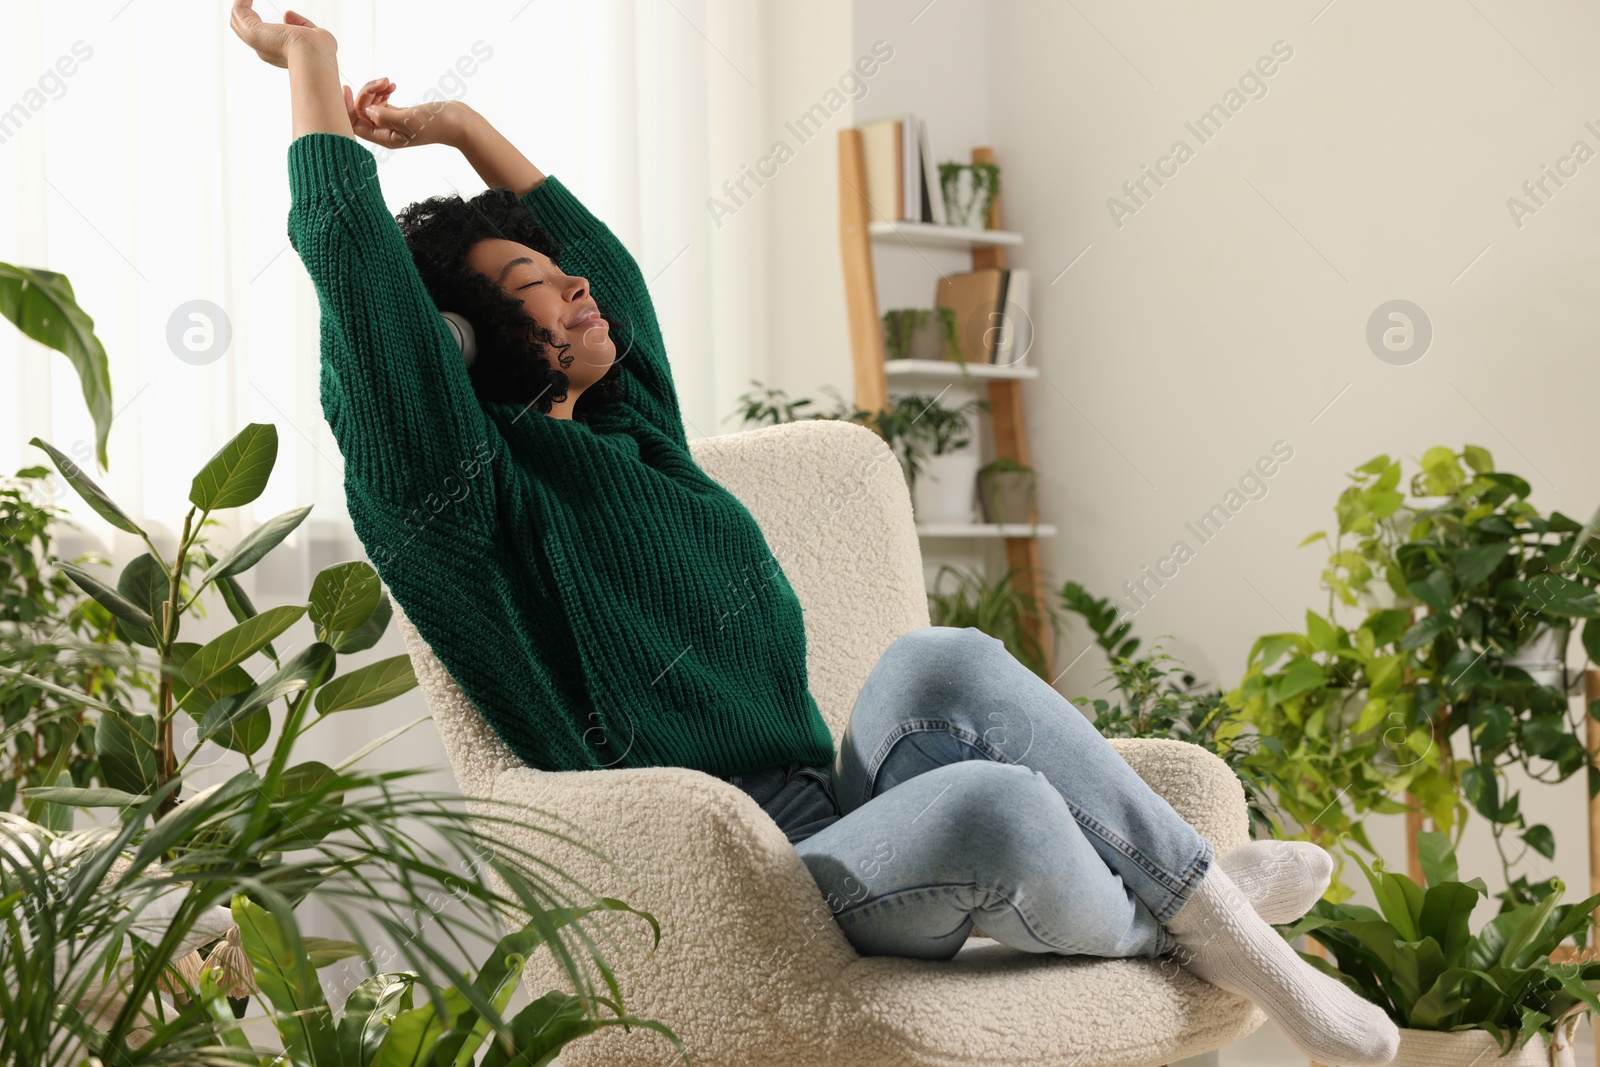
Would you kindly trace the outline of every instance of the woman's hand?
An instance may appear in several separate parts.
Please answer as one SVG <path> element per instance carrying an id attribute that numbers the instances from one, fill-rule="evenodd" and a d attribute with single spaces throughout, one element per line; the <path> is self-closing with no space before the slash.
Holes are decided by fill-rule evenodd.
<path id="1" fill-rule="evenodd" d="M 319 55 L 331 61 L 336 57 L 337 43 L 333 35 L 291 9 L 284 11 L 284 23 L 264 23 L 252 7 L 252 0 L 234 0 L 229 24 L 236 34 L 268 64 L 287 69 L 291 52 L 298 48 L 310 47 Z"/>
<path id="2" fill-rule="evenodd" d="M 440 100 L 407 107 L 394 107 L 387 102 L 397 86 L 388 78 L 377 78 L 366 83 L 356 95 L 347 84 L 343 88 L 344 101 L 352 128 L 357 136 L 378 145 L 393 149 L 426 144 L 458 145 L 464 122 L 466 106 L 455 100 Z"/>

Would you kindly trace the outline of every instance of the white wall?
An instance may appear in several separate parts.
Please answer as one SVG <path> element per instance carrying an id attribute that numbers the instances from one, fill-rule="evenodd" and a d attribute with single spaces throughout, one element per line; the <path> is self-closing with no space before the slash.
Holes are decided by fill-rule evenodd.
<path id="1" fill-rule="evenodd" d="M 1307 532 L 1330 527 L 1344 472 L 1381 451 L 1413 460 L 1432 444 L 1479 443 L 1534 485 L 1533 502 L 1586 518 L 1597 502 L 1593 297 L 1600 279 L 1591 237 L 1600 223 L 1600 162 L 1585 166 L 1518 227 L 1505 203 L 1580 140 L 1600 151 L 1599 79 L 1582 46 L 1600 29 L 1600 11 L 1574 1 L 1525 8 L 1505 3 L 1242 3 L 1223 6 L 1079 2 L 987 4 L 987 131 L 1004 171 L 1006 224 L 1028 235 L 1011 262 L 1034 269 L 1039 381 L 1026 392 L 1033 452 L 1043 474 L 1043 508 L 1066 532 L 1045 550 L 1052 571 L 1111 594 L 1183 539 L 1198 550 L 1138 616 L 1136 626 L 1226 685 L 1237 683 L 1254 636 L 1301 625 L 1304 609 L 1328 603 L 1317 587 L 1320 550 L 1294 547 Z M 1394 297 L 1420 304 L 1436 329 L 1431 350 L 1409 367 L 1380 362 L 1363 338 L 1369 313 Z M 1587 884 L 1580 783 L 1526 793 L 1523 806 L 1557 830 L 1558 863 L 1538 863 L 1580 889 Z M 1201 546 L 1184 528 L 1281 439 L 1294 455 L 1212 542 Z M 1185 128 L 1281 40 L 1292 53 L 1206 144 Z M 1115 223 L 1106 201 L 1183 138 L 1195 153 L 1136 213 Z M 918 22 L 962 38 L 971 3 L 941 0 Z M 1495 885 L 1493 851 L 1475 834 L 1463 859 Z M 1098 659 L 1088 656 L 1058 687 L 1079 694 L 1094 683 Z M 1397 858 L 1398 829 L 1382 834 Z"/>

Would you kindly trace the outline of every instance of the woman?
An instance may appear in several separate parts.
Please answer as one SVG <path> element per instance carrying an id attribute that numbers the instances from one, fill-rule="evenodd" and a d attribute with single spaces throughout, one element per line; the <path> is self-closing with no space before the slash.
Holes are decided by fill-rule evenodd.
<path id="1" fill-rule="evenodd" d="M 817 881 L 845 934 L 861 953 L 950 959 L 974 926 L 1021 951 L 1172 959 L 1203 979 L 1257 1002 L 1311 1058 L 1337 1064 L 1383 1064 L 1393 1058 L 1399 1035 L 1383 1011 L 1304 963 L 1267 923 L 1297 919 L 1326 888 L 1331 862 L 1313 845 L 1258 842 L 1221 857 L 1051 688 L 976 628 L 924 627 L 893 641 L 867 678 L 838 751 L 807 688 L 802 608 L 747 509 L 693 463 L 646 284 L 626 248 L 555 178 L 542 173 L 470 108 L 455 102 L 410 109 L 388 104 L 394 84 L 379 78 L 355 94 L 340 84 L 334 37 L 293 11 L 272 25 L 237 0 L 232 27 L 267 62 L 289 69 L 293 114 L 288 231 L 322 301 L 322 404 L 344 456 L 351 520 L 381 575 L 446 667 L 509 746 L 531 765 L 549 769 L 671 765 L 699 768 L 746 790 L 781 827 Z M 437 196 L 390 217 L 361 137 L 387 148 L 443 143 L 461 150 L 490 189 L 469 201 Z M 440 311 L 461 313 L 473 326 L 478 348 L 469 368 Z"/>

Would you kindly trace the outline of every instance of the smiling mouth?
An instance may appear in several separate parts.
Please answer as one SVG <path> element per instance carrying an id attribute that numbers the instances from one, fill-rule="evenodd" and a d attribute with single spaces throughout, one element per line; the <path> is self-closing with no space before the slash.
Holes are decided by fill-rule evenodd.
<path id="1" fill-rule="evenodd" d="M 596 311 L 589 311 L 569 325 L 568 329 L 587 329 L 601 326 L 609 327 L 609 323 Z"/>

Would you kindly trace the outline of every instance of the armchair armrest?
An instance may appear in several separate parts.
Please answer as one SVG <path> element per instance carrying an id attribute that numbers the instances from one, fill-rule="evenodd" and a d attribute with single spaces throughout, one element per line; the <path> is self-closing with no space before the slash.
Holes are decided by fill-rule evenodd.
<path id="1" fill-rule="evenodd" d="M 1162 739 L 1113 739 L 1111 744 L 1149 786 L 1164 798 L 1188 822 L 1213 844 L 1220 855 L 1249 841 L 1249 815 L 1242 783 L 1222 759 L 1198 745 L 1182 741 Z"/>
<path id="2" fill-rule="evenodd" d="M 597 894 L 614 897 L 654 915 L 661 925 L 661 946 L 650 956 L 648 930 L 628 914 L 597 915 L 591 927 L 616 975 L 630 1013 L 666 1022 L 690 1048 L 716 1046 L 718 1032 L 737 1031 L 760 1019 L 762 1028 L 793 1025 L 796 1033 L 820 1032 L 821 1021 L 842 1009 L 841 997 L 822 995 L 838 988 L 841 969 L 857 958 L 803 862 L 777 826 L 746 793 L 729 783 L 694 769 L 665 767 L 552 772 L 518 766 L 496 777 L 493 799 L 549 813 L 571 823 L 561 831 L 610 857 L 626 857 L 626 867 L 531 829 L 502 827 L 497 833 L 555 865 Z M 546 951 L 532 957 L 524 978 L 531 996 L 567 986 Z M 619 1032 L 613 1028 L 584 1041 L 602 1061 Z M 671 1048 L 663 1042 L 662 1062 Z"/>

